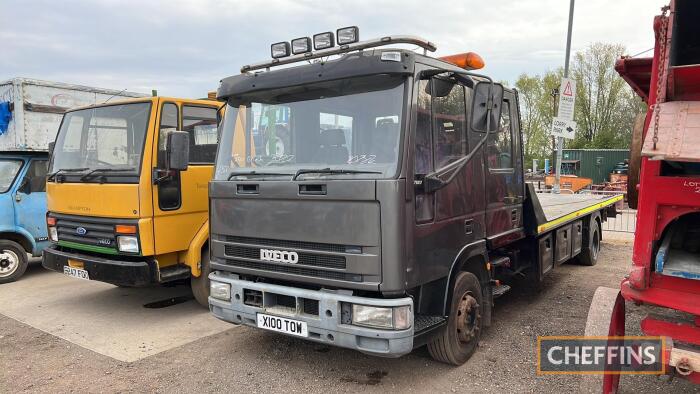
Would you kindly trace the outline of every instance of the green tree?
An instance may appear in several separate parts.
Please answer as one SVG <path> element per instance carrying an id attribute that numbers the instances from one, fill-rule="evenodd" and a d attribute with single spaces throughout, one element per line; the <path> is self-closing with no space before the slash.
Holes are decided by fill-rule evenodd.
<path id="1" fill-rule="evenodd" d="M 570 141 L 565 141 L 565 148 L 628 148 L 635 117 L 638 113 L 646 111 L 646 106 L 641 100 L 614 70 L 615 61 L 625 52 L 622 45 L 595 43 L 584 50 L 575 54 L 572 63 L 570 77 L 576 80 L 577 87 L 575 112 L 574 116 L 578 127 L 576 138 Z M 533 159 L 542 159 L 553 155 L 554 141 L 550 134 L 552 120 L 555 115 L 555 108 L 558 97 L 553 96 L 552 91 L 558 90 L 563 74 L 563 68 L 548 71 L 541 75 L 520 75 L 515 84 L 520 94 L 520 103 L 524 153 L 527 167 Z"/>
<path id="2" fill-rule="evenodd" d="M 573 59 L 571 77 L 576 80 L 577 89 L 576 98 L 575 118 L 578 127 L 576 139 L 569 143 L 567 147 L 578 148 L 625 148 L 629 147 L 630 136 L 635 117 L 638 113 L 647 110 L 644 104 L 614 69 L 614 64 L 626 50 L 622 45 L 616 44 L 593 43 L 586 50 L 576 53 Z"/>

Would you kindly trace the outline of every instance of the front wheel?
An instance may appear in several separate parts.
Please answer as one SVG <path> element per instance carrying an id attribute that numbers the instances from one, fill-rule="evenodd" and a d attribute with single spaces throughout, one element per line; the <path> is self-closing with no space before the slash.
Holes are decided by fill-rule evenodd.
<path id="1" fill-rule="evenodd" d="M 202 255 L 201 264 L 200 277 L 191 277 L 191 286 L 192 292 L 197 302 L 201 305 L 208 308 L 208 300 L 210 288 L 210 284 L 209 275 L 211 271 L 209 259 L 209 250 L 204 250 Z"/>
<path id="2" fill-rule="evenodd" d="M 8 240 L 0 240 L 0 284 L 7 283 L 15 281 L 21 277 L 27 269 L 28 263 L 27 253 L 22 246 L 15 242 Z"/>
<path id="3" fill-rule="evenodd" d="M 476 350 L 483 325 L 482 318 L 482 311 L 483 301 L 481 287 L 477 277 L 473 274 L 468 272 L 460 272 L 454 283 L 452 302 L 447 326 L 443 333 L 428 344 L 429 353 L 435 360 L 449 364 L 456 365 L 464 364 L 473 354 Z"/>

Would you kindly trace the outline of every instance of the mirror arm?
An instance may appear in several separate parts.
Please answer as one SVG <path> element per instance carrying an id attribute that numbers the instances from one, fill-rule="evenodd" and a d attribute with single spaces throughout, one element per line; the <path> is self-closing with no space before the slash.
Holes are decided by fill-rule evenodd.
<path id="1" fill-rule="evenodd" d="M 475 146 L 473 150 L 466 156 L 432 173 L 425 175 L 424 178 L 415 184 L 419 186 L 421 185 L 425 187 L 426 182 L 425 179 L 435 179 L 440 181 L 440 186 L 430 191 L 436 191 L 452 182 L 460 171 L 470 162 L 487 140 L 489 133 L 487 132 Z M 452 172 L 450 176 L 446 179 L 442 181 L 441 177 L 450 172 Z"/>
<path id="2" fill-rule="evenodd" d="M 154 169 L 153 174 L 153 184 L 156 185 L 169 178 L 172 176 L 170 170 L 165 169 Z M 161 176 L 158 175 L 162 173 L 166 174 Z"/>

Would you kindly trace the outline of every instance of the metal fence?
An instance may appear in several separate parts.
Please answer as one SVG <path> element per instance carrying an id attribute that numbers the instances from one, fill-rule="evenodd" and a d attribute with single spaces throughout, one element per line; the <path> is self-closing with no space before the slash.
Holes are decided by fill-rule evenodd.
<path id="1" fill-rule="evenodd" d="M 602 230 L 606 231 L 631 233 L 635 233 L 637 215 L 637 211 L 633 209 L 627 208 L 618 211 L 618 215 L 614 217 L 609 216 L 602 226 Z"/>

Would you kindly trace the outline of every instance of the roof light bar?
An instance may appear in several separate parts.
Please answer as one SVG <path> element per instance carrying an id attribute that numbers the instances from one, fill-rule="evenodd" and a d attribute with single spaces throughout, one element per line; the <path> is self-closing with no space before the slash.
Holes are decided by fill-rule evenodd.
<path id="1" fill-rule="evenodd" d="M 397 35 L 393 36 L 387 36 L 375 39 L 348 44 L 337 47 L 331 47 L 313 52 L 302 53 L 289 56 L 289 43 L 285 42 L 273 44 L 272 49 L 273 59 L 248 65 L 244 65 L 241 69 L 242 73 L 298 62 L 355 51 L 395 44 L 406 44 L 415 45 L 420 47 L 427 51 L 434 52 L 437 48 L 432 42 L 416 36 L 404 35 Z M 281 50 L 282 44 L 286 44 L 287 55 L 284 55 L 275 57 L 275 45 L 279 45 Z"/>

